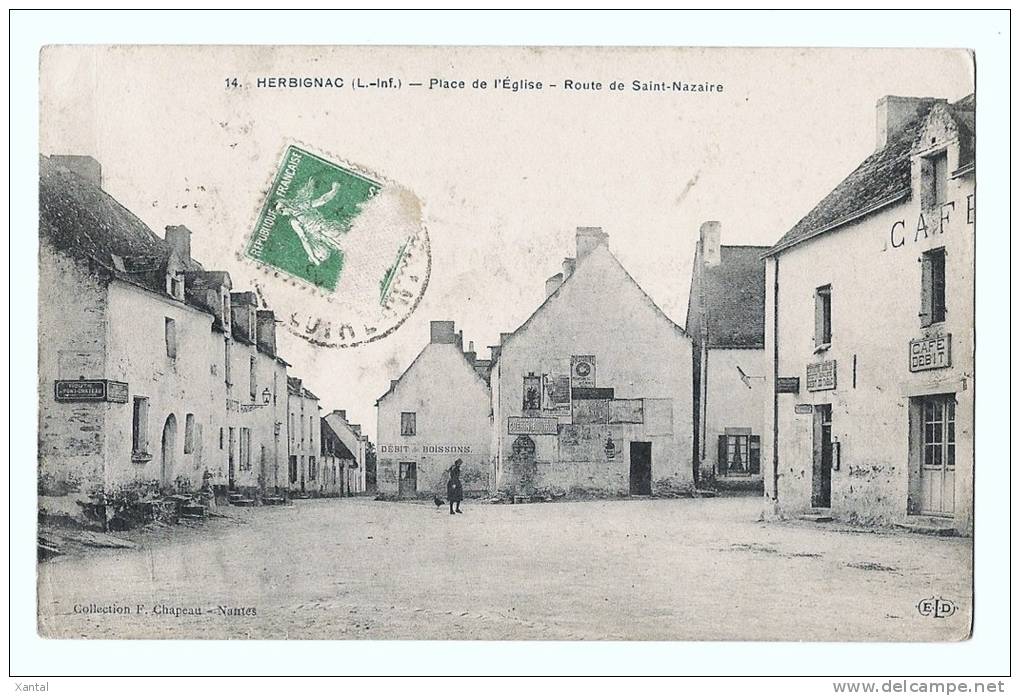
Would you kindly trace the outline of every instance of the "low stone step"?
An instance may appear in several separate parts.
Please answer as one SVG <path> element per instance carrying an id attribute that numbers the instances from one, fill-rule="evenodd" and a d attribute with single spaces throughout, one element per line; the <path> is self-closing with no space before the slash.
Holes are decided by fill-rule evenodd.
<path id="1" fill-rule="evenodd" d="M 896 523 L 896 527 L 913 533 L 934 536 L 956 536 L 958 533 L 953 524 L 953 520 L 946 520 L 938 518 L 920 518 L 916 520 L 910 520 L 900 523 Z"/>
<path id="2" fill-rule="evenodd" d="M 797 518 L 801 520 L 819 523 L 824 523 L 833 521 L 831 514 L 825 513 L 811 512 L 813 513 L 805 513 Z"/>
<path id="3" fill-rule="evenodd" d="M 190 505 L 183 505 L 181 508 L 181 516 L 186 518 L 201 519 L 205 518 L 207 513 L 207 509 L 205 506 L 192 504 Z"/>
<path id="4" fill-rule="evenodd" d="M 286 498 L 277 496 L 273 496 L 269 497 L 263 498 L 263 503 L 266 505 L 285 505 L 287 501 Z"/>
<path id="5" fill-rule="evenodd" d="M 231 497 L 229 501 L 231 505 L 239 506 L 244 507 L 248 507 L 256 505 L 256 501 L 252 499 L 244 498 L 235 498 Z"/>

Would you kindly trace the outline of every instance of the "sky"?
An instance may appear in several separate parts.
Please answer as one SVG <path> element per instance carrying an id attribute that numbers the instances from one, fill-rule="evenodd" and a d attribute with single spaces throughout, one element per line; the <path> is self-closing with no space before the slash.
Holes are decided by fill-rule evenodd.
<path id="1" fill-rule="evenodd" d="M 93 155 L 103 165 L 104 189 L 161 235 L 168 224 L 192 229 L 192 254 L 208 269 L 229 270 L 235 290 L 247 288 L 258 273 L 237 259 L 286 145 L 299 144 L 378 173 L 415 193 L 422 205 L 431 246 L 432 276 L 421 302 L 403 325 L 386 338 L 354 348 L 316 348 L 280 327 L 279 351 L 319 397 L 324 411 L 341 408 L 375 440 L 375 401 L 425 347 L 429 320 L 453 320 L 484 358 L 499 336 L 520 326 L 544 299 L 544 282 L 574 250 L 574 229 L 600 225 L 609 236 L 609 247 L 648 294 L 677 323 L 683 326 L 697 229 L 706 219 L 722 222 L 722 244 L 772 245 L 875 148 L 875 102 L 884 95 L 933 96 L 956 100 L 974 91 L 973 63 L 965 51 L 910 49 L 398 48 L 362 47 L 55 47 L 45 48 L 41 58 L 40 153 Z M 277 89 L 256 87 L 257 77 L 343 77 L 342 89 Z M 632 80 L 723 84 L 722 93 L 632 92 Z M 492 90 L 492 81 L 505 78 L 546 82 L 545 90 Z M 351 81 L 400 78 L 401 90 L 354 90 Z M 440 90 L 406 85 L 431 79 L 465 80 L 468 89 Z M 566 92 L 566 80 L 603 82 L 602 91 Z M 469 88 L 476 78 L 490 83 L 486 90 Z M 608 90 L 612 81 L 624 82 L 626 90 Z"/>

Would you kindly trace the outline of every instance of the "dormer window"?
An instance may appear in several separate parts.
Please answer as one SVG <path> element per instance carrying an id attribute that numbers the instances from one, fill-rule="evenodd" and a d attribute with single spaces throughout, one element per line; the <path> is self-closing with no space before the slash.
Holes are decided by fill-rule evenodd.
<path id="1" fill-rule="evenodd" d="M 230 305 L 230 298 L 229 293 L 224 293 L 222 297 L 222 320 L 224 327 L 229 327 L 231 310 Z"/>
<path id="2" fill-rule="evenodd" d="M 173 298 L 184 301 L 185 287 L 183 273 L 177 272 L 170 272 L 167 277 L 167 291 Z"/>
<path id="3" fill-rule="evenodd" d="M 256 340 L 256 311 L 253 306 L 249 311 L 248 325 L 249 331 L 249 338 L 253 344 Z"/>

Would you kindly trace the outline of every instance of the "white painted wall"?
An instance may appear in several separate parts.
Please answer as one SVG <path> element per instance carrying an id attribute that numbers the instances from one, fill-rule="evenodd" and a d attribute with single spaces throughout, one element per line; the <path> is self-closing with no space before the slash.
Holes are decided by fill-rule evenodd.
<path id="1" fill-rule="evenodd" d="M 833 404 L 833 436 L 842 444 L 840 470 L 832 472 L 832 513 L 841 518 L 880 523 L 902 522 L 907 513 L 910 457 L 908 439 L 909 396 L 927 393 L 955 392 L 957 397 L 956 526 L 965 533 L 973 529 L 973 305 L 974 224 L 967 219 L 968 198 L 974 191 L 973 174 L 949 181 L 948 198 L 956 204 L 940 233 L 937 213 L 921 210 L 916 164 L 911 199 L 782 252 L 779 257 L 778 376 L 801 377 L 801 393 L 778 395 L 778 510 L 792 515 L 810 507 L 812 463 L 812 415 L 795 415 L 794 404 Z M 918 317 L 921 293 L 921 253 L 940 246 L 946 247 L 947 319 L 943 326 L 923 330 Z M 908 370 L 908 341 L 939 331 L 952 335 L 952 368 L 915 373 Z M 814 288 L 832 283 L 832 345 L 823 354 L 814 353 Z M 806 391 L 806 365 L 818 359 L 837 360 L 837 390 L 810 392 Z M 766 356 L 771 364 L 775 337 L 773 326 L 775 259 L 769 259 L 766 269 Z M 762 446 L 767 496 L 774 497 L 771 432 L 772 404 L 770 399 L 765 412 L 769 426 Z M 929 227 L 928 236 L 916 231 L 922 212 Z M 957 167 L 955 149 L 950 147 L 949 170 Z M 895 224 L 894 240 L 904 244 L 893 249 L 889 239 Z M 853 384 L 853 358 L 857 355 L 856 388 Z"/>
<path id="2" fill-rule="evenodd" d="M 398 491 L 399 462 L 417 463 L 417 489 L 420 495 L 446 497 L 446 473 L 457 458 L 463 459 L 461 477 L 466 495 L 486 493 L 490 490 L 490 399 L 487 385 L 471 366 L 455 344 L 430 343 L 400 379 L 394 390 L 380 400 L 378 406 L 377 485 L 380 493 L 395 495 Z M 401 412 L 416 412 L 417 435 L 401 436 Z M 436 447 L 452 451 L 427 451 Z"/>
<path id="3" fill-rule="evenodd" d="M 568 492 L 574 489 L 598 493 L 625 494 L 629 491 L 629 441 L 652 441 L 652 476 L 655 489 L 689 490 L 692 486 L 693 428 L 691 375 L 692 371 L 692 345 L 685 333 L 656 308 L 605 246 L 599 246 L 577 263 L 576 271 L 523 327 L 504 342 L 493 379 L 493 396 L 499 489 L 512 487 L 510 461 L 515 435 L 508 435 L 508 417 L 522 415 L 524 376 L 531 372 L 540 375 L 574 355 L 596 355 L 597 387 L 613 387 L 617 399 L 659 398 L 672 400 L 671 434 L 650 434 L 643 426 L 625 425 L 609 426 L 612 436 L 622 449 L 622 456 L 611 462 L 560 462 L 558 437 L 554 435 L 536 435 L 537 489 Z M 561 423 L 570 423 L 570 416 L 560 418 Z"/>
<path id="4" fill-rule="evenodd" d="M 708 351 L 707 380 L 706 438 L 705 461 L 711 466 L 717 465 L 717 445 L 719 435 L 725 434 L 725 428 L 750 428 L 754 435 L 764 436 L 765 422 L 765 404 L 771 402 L 771 391 L 767 388 L 766 375 L 768 368 L 763 349 L 710 349 Z M 746 384 L 740 379 L 739 366 L 749 378 Z"/>

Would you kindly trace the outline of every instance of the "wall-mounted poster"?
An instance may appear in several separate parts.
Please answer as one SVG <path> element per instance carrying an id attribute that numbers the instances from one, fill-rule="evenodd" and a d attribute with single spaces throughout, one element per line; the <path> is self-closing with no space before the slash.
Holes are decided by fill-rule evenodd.
<path id="1" fill-rule="evenodd" d="M 523 393 L 522 410 L 525 412 L 537 411 L 541 410 L 542 404 L 542 382 L 541 377 L 532 373 L 530 373 L 523 378 Z"/>
<path id="2" fill-rule="evenodd" d="M 571 386 L 576 387 L 592 387 L 596 386 L 596 364 L 594 355 L 575 355 L 571 357 L 570 374 Z"/>
<path id="3" fill-rule="evenodd" d="M 551 412 L 557 415 L 570 415 L 570 379 L 568 374 L 545 374 L 543 378 L 543 401 L 542 405 L 545 412 Z"/>
<path id="4" fill-rule="evenodd" d="M 609 423 L 616 424 L 628 423 L 639 424 L 644 422 L 643 399 L 614 399 L 609 404 Z"/>

